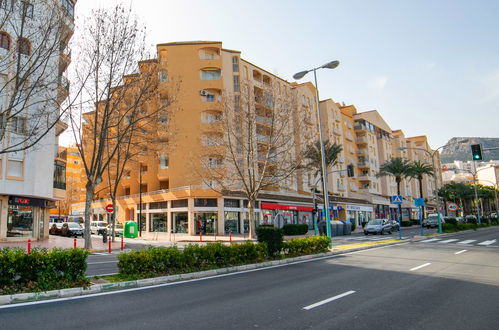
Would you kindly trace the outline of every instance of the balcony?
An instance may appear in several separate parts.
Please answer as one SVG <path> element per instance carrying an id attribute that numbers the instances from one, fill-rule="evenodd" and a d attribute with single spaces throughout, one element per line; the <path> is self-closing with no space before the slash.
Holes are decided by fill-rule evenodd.
<path id="1" fill-rule="evenodd" d="M 355 124 L 353 128 L 355 129 L 353 130 L 360 131 L 367 131 L 367 128 L 363 125 L 359 124 Z"/>
<path id="2" fill-rule="evenodd" d="M 267 143 L 271 142 L 270 141 L 270 137 L 268 136 L 263 135 L 259 134 L 256 134 L 256 138 L 258 142 Z"/>
<path id="3" fill-rule="evenodd" d="M 350 132 L 347 132 L 345 135 L 346 139 L 350 141 L 353 141 L 353 137 Z"/>
<path id="4" fill-rule="evenodd" d="M 358 178 L 359 181 L 368 181 L 370 182 L 375 180 L 376 178 L 374 176 L 367 174 L 361 174 Z"/>
<path id="5" fill-rule="evenodd" d="M 350 182 L 350 190 L 353 191 L 358 191 L 358 187 L 356 183 L 354 182 Z"/>
<path id="6" fill-rule="evenodd" d="M 256 118 L 256 122 L 259 124 L 271 125 L 272 123 L 272 118 L 260 116 L 257 115 Z"/>
<path id="7" fill-rule="evenodd" d="M 361 136 L 359 137 L 358 137 L 356 141 L 358 145 L 359 144 L 367 144 L 368 142 L 368 140 L 366 136 Z"/>
<path id="8" fill-rule="evenodd" d="M 357 163 L 358 167 L 365 168 L 370 168 L 371 166 L 370 162 L 368 161 L 370 160 L 362 160 Z"/>

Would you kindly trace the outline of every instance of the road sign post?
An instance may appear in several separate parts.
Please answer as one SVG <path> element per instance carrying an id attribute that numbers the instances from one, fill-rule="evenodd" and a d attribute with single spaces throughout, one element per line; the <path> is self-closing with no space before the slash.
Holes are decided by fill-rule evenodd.
<path id="1" fill-rule="evenodd" d="M 107 204 L 105 208 L 108 213 L 112 213 L 114 210 L 113 205 L 111 204 Z"/>
<path id="2" fill-rule="evenodd" d="M 424 209 L 425 201 L 424 203 L 424 198 L 414 198 L 414 202 L 415 206 L 419 206 L 420 208 L 419 221 L 420 219 L 420 235 L 423 236 L 423 225 L 422 225 Z"/>
<path id="3" fill-rule="evenodd" d="M 398 216 L 399 226 L 399 238 L 402 239 L 402 214 L 401 205 L 403 202 L 403 196 L 399 195 L 394 195 L 392 196 L 391 197 L 391 203 L 394 204 L 398 204 L 399 218 Z"/>

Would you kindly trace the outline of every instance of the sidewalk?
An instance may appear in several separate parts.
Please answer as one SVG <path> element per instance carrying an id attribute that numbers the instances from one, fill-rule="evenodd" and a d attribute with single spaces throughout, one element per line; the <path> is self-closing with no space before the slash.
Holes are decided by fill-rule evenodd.
<path id="1" fill-rule="evenodd" d="M 61 236 L 49 235 L 49 238 L 46 240 L 37 241 L 35 240 L 31 241 L 31 248 L 39 248 L 52 249 L 54 248 L 69 249 L 74 247 L 74 238 L 70 237 L 70 238 Z M 108 251 L 108 243 L 102 243 L 102 237 L 92 236 L 92 251 Z M 27 249 L 28 242 L 24 241 L 25 242 L 0 242 L 0 249 L 9 247 L 14 248 L 20 248 Z M 115 242 L 111 244 L 112 249 L 116 250 L 120 249 L 121 245 L 121 238 L 117 237 Z M 77 248 L 84 248 L 84 238 L 76 238 Z"/>

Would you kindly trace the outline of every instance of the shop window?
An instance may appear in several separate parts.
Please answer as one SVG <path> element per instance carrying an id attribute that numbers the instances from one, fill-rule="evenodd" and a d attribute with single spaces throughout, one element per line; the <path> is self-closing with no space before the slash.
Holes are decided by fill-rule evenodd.
<path id="1" fill-rule="evenodd" d="M 188 207 L 188 200 L 186 199 L 182 199 L 180 200 L 173 200 L 171 203 L 171 207 L 174 208 L 181 208 Z"/>
<path id="2" fill-rule="evenodd" d="M 195 199 L 194 202 L 194 206 L 197 207 L 217 207 L 217 199 L 206 198 L 204 199 Z"/>
<path id="3" fill-rule="evenodd" d="M 0 48 L 7 49 L 5 50 L 10 50 L 10 38 L 8 34 L 4 32 L 0 32 Z M 7 1 L 3 0 L 5 1 L 2 1 L 2 4 Z"/>
<path id="4" fill-rule="evenodd" d="M 239 231 L 239 219 L 240 217 L 239 212 L 224 212 L 224 229 L 225 233 L 238 233 Z"/>
<path id="5" fill-rule="evenodd" d="M 188 214 L 185 212 L 176 212 L 172 213 L 172 227 L 173 225 L 172 231 L 175 233 L 187 233 L 188 231 Z"/>
<path id="6" fill-rule="evenodd" d="M 9 206 L 7 222 L 7 237 L 33 237 L 34 219 L 35 214 L 34 207 L 30 206 L 10 205 Z"/>

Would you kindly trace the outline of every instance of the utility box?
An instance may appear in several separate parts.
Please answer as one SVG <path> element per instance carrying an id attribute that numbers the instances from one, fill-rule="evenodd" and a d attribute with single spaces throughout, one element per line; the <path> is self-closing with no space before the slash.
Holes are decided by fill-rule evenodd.
<path id="1" fill-rule="evenodd" d="M 138 226 L 136 222 L 132 221 L 126 221 L 124 225 L 124 232 L 123 234 L 125 238 L 137 238 L 138 234 Z"/>

